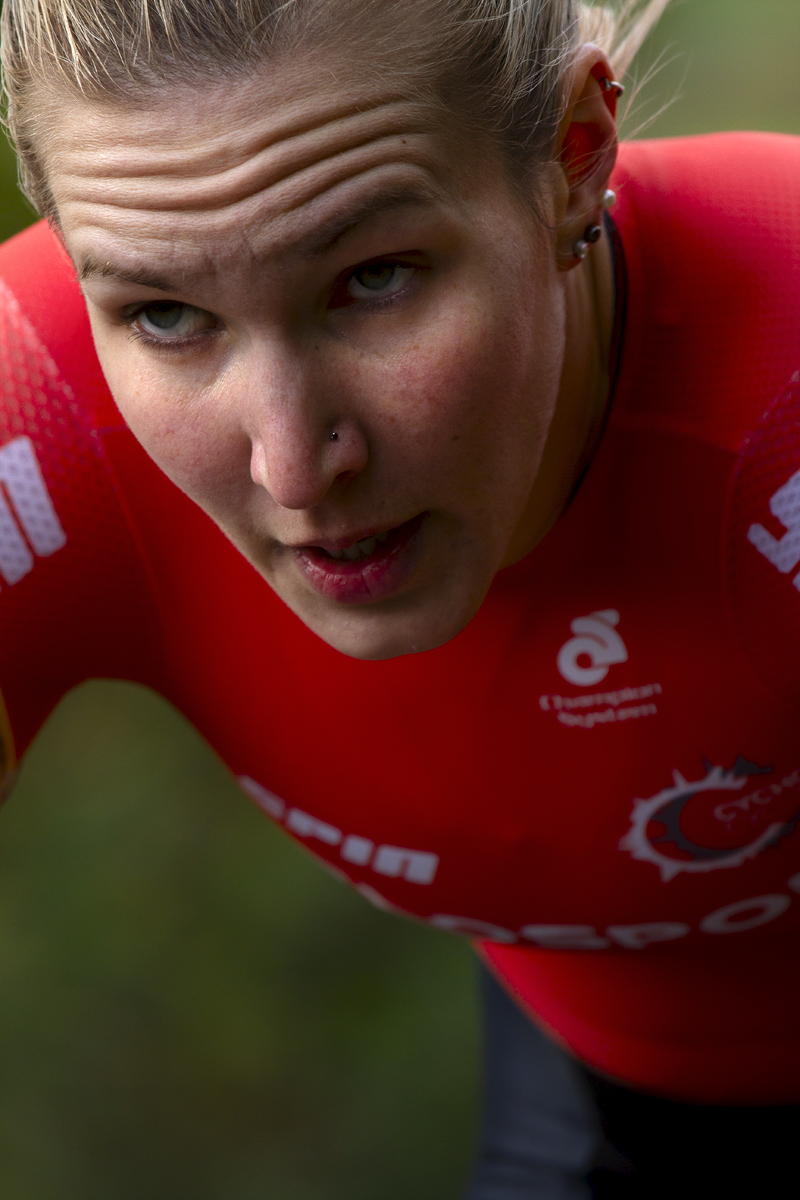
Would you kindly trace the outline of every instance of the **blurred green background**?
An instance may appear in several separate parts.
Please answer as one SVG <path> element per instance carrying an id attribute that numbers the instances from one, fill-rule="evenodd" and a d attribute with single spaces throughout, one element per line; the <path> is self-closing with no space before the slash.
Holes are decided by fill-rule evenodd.
<path id="1" fill-rule="evenodd" d="M 8 1200 L 455 1200 L 468 1173 L 476 1105 L 478 1025 L 470 951 L 456 939 L 382 914 L 325 874 L 256 812 L 198 736 L 158 698 L 123 683 L 88 684 L 67 698 L 31 750 L 0 827 L 0 1196 Z M 674 5 L 642 55 L 635 74 L 650 79 L 633 100 L 629 131 L 650 118 L 649 137 L 748 127 L 800 132 L 800 5 L 797 0 L 689 0 Z M 0 145 L 0 236 L 7 237 L 33 219 L 15 188 L 12 153 Z"/>

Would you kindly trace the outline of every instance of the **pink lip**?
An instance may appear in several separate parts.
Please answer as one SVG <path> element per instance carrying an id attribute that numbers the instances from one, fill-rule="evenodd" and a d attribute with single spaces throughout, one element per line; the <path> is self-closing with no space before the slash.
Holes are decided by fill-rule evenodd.
<path id="1" fill-rule="evenodd" d="M 424 519 L 427 514 L 423 513 L 391 531 L 388 539 L 370 556 L 356 562 L 329 557 L 326 547 L 337 550 L 373 534 L 361 535 L 357 538 L 327 540 L 317 545 L 301 546 L 292 548 L 298 565 L 307 583 L 320 595 L 344 604 L 361 604 L 374 603 L 387 598 L 399 590 L 412 572 L 418 556 L 419 536 Z"/>

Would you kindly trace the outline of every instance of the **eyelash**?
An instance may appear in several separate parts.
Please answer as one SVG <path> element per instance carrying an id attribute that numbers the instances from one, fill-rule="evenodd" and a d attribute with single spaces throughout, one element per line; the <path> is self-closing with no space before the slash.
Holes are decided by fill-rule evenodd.
<path id="1" fill-rule="evenodd" d="M 141 304 L 134 311 L 122 314 L 122 322 L 127 328 L 130 341 L 139 343 L 157 352 L 172 353 L 184 350 L 209 338 L 217 336 L 222 331 L 218 328 L 207 329 L 187 337 L 163 339 L 154 337 L 136 326 L 135 322 L 142 312 L 153 306 L 149 304 Z"/>
<path id="2" fill-rule="evenodd" d="M 332 292 L 330 307 L 335 308 L 359 307 L 362 311 L 376 312 L 388 309 L 404 298 L 419 276 L 423 269 L 419 264 L 397 259 L 378 259 L 366 261 L 347 271 L 336 283 Z M 405 285 L 389 296 L 372 300 L 356 299 L 345 295 L 345 290 L 350 280 L 362 269 L 372 266 L 413 267 L 415 273 Z M 127 326 L 129 339 L 157 352 L 172 353 L 183 351 L 221 333 L 219 328 L 207 329 L 187 337 L 163 339 L 154 337 L 135 325 L 141 313 L 152 307 L 152 302 L 138 305 L 135 309 L 122 315 L 122 323 Z M 335 298 L 341 295 L 344 301 L 339 304 L 335 303 Z"/>
<path id="3" fill-rule="evenodd" d="M 390 308 L 405 298 L 407 294 L 417 281 L 424 268 L 417 262 L 409 261 L 405 258 L 368 259 L 347 271 L 335 284 L 331 297 L 331 307 L 336 308 L 359 307 L 362 311 L 377 312 Z M 357 273 L 370 266 L 379 267 L 413 268 L 415 274 L 399 290 L 385 297 L 371 300 L 353 298 L 346 295 L 347 286 Z M 338 304 L 334 302 L 338 296 L 342 296 L 342 303 Z"/>

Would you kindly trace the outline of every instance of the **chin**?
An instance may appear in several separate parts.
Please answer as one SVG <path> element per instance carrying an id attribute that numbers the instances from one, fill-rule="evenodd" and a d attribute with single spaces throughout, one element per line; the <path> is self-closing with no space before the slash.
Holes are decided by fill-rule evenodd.
<path id="1" fill-rule="evenodd" d="M 379 661 L 436 649 L 458 635 L 470 621 L 479 607 L 479 603 L 467 605 L 457 616 L 452 605 L 429 607 L 424 604 L 389 613 L 381 605 L 371 610 L 366 606 L 343 612 L 309 614 L 295 609 L 296 614 L 320 638 L 343 655 L 365 661 Z"/>

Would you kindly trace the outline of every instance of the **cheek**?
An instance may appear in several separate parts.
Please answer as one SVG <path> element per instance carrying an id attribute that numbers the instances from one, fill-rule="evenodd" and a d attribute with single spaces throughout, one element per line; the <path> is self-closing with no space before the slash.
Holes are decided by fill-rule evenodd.
<path id="1" fill-rule="evenodd" d="M 509 456 L 516 457 L 526 473 L 546 432 L 558 385 L 556 357 L 551 348 L 556 338 L 550 322 L 533 322 L 529 310 L 487 309 L 478 305 L 461 308 L 419 338 L 370 380 L 368 367 L 363 368 L 359 384 L 366 401 L 383 396 L 372 407 L 383 412 L 387 437 L 403 443 L 407 457 L 413 457 L 418 470 L 430 472 L 434 464 L 439 478 L 468 473 L 472 486 L 482 479 L 488 486 L 496 473 L 508 471 Z"/>
<path id="2" fill-rule="evenodd" d="M 238 468 L 249 472 L 248 448 L 229 426 L 227 415 L 220 405 L 204 402 L 202 389 L 176 383 L 170 379 L 170 370 L 159 371 L 126 353 L 127 349 L 100 343 L 98 338 L 98 354 L 112 394 L 130 429 L 151 458 L 180 488 L 198 500 L 209 497 L 219 489 L 221 479 L 231 480 Z"/>

